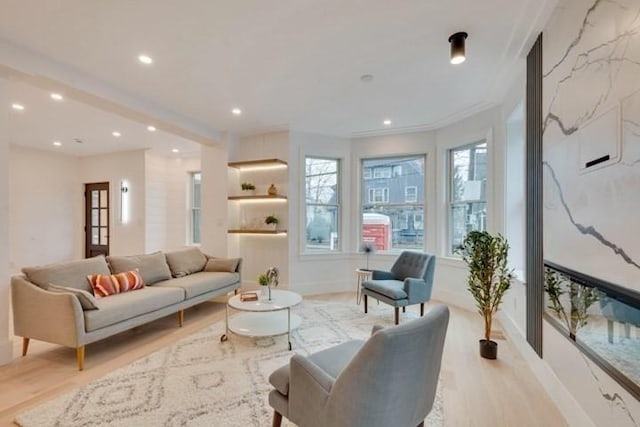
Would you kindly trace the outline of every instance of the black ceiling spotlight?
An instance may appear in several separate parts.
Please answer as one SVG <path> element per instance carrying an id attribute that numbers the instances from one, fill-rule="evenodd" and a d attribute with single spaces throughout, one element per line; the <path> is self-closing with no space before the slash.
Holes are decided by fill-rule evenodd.
<path id="1" fill-rule="evenodd" d="M 466 60 L 465 51 L 465 41 L 468 36 L 467 32 L 457 32 L 449 37 L 448 41 L 451 45 L 451 51 L 450 62 L 455 65 L 460 64 Z"/>

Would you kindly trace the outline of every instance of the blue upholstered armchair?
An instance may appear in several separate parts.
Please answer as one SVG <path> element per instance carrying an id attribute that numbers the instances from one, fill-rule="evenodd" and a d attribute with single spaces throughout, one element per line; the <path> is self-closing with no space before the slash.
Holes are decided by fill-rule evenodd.
<path id="1" fill-rule="evenodd" d="M 430 300 L 431 296 L 435 269 L 435 256 L 423 253 L 405 251 L 401 253 L 389 271 L 373 270 L 371 279 L 362 283 L 362 293 L 364 297 L 364 309 L 366 314 L 368 310 L 367 300 L 369 296 L 395 307 L 395 324 L 399 324 L 399 308 L 402 307 L 404 313 L 406 305 L 420 304 L 420 315 L 424 316 L 424 303 Z"/>
<path id="2" fill-rule="evenodd" d="M 424 317 L 406 322 L 399 326 L 386 328 L 374 327 L 370 338 L 365 342 L 358 340 L 349 341 L 307 356 L 299 354 L 293 356 L 288 364 L 272 373 L 269 379 L 274 388 L 269 395 L 269 403 L 274 410 L 273 427 L 280 427 L 283 415 L 300 427 L 381 427 L 398 426 L 403 427 L 424 426 L 424 420 L 432 408 L 436 393 L 449 315 L 447 306 L 439 305 L 432 308 Z"/>

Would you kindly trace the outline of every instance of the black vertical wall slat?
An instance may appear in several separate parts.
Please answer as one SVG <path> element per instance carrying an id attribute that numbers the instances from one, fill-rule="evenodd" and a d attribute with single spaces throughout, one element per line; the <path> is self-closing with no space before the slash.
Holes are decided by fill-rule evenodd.
<path id="1" fill-rule="evenodd" d="M 526 211 L 526 265 L 527 301 L 526 328 L 527 340 L 539 356 L 542 357 L 543 347 L 542 335 L 544 303 L 543 271 L 544 267 L 543 250 L 543 217 L 542 213 L 543 199 L 543 187 L 542 166 L 543 156 L 542 109 L 542 36 L 541 33 L 527 56 L 526 97 Z"/>

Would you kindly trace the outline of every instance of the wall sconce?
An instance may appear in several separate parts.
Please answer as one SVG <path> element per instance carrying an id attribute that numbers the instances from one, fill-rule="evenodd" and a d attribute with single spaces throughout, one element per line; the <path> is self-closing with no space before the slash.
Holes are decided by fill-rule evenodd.
<path id="1" fill-rule="evenodd" d="M 129 190 L 129 186 L 128 181 L 122 180 L 120 184 L 120 218 L 121 224 L 127 224 L 129 221 L 129 196 L 128 192 Z"/>
<path id="2" fill-rule="evenodd" d="M 450 36 L 448 40 L 451 46 L 450 62 L 455 65 L 460 64 L 466 60 L 465 51 L 465 41 L 468 36 L 467 32 L 458 32 Z"/>

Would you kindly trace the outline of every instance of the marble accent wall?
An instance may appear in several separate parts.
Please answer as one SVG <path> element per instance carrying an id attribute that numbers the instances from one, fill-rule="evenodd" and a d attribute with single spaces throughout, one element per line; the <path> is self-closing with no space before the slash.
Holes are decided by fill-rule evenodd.
<path id="1" fill-rule="evenodd" d="M 544 258 L 564 266 L 635 290 L 640 292 L 640 0 L 561 0 L 543 33 L 544 195 Z M 609 378 L 601 380 L 605 372 L 594 374 L 593 365 L 586 357 L 577 357 L 570 343 L 545 336 L 544 356 L 570 391 L 597 425 L 640 426 L 640 403 Z"/>

